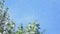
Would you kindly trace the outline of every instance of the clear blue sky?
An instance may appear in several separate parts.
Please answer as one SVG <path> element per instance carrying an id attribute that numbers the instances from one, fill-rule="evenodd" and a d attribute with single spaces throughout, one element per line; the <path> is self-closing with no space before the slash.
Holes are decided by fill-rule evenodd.
<path id="1" fill-rule="evenodd" d="M 21 23 L 19 22 L 23 22 L 24 26 L 26 26 L 27 22 L 31 22 L 29 21 L 33 22 L 36 18 L 38 20 L 41 26 L 42 31 L 44 29 L 46 29 L 46 33 L 44 34 L 60 34 L 60 0 L 6 0 L 5 3 L 5 5 L 9 7 L 9 10 L 10 16 L 15 22 L 17 26 Z"/>

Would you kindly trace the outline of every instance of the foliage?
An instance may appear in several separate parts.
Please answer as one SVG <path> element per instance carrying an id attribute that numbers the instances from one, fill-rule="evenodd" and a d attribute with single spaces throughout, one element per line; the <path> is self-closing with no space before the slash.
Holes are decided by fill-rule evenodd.
<path id="1" fill-rule="evenodd" d="M 2 0 L 0 3 L 0 34 L 41 34 L 40 30 L 39 32 L 40 26 L 39 28 L 40 24 L 36 21 L 35 21 L 32 23 L 28 23 L 28 24 L 25 29 L 23 26 L 23 23 L 22 25 L 21 23 L 17 30 L 15 30 L 15 24 L 13 20 L 9 19 L 9 16 L 7 12 L 8 11 L 8 7 L 7 6 L 4 11 L 4 7 L 4 0 Z M 43 34 L 43 33 L 45 30 L 41 33 Z"/>
<path id="2" fill-rule="evenodd" d="M 13 29 L 15 25 L 14 22 L 9 20 L 9 15 L 7 14 L 7 11 L 8 11 L 8 7 L 5 8 L 5 10 L 4 10 L 4 0 L 3 0 L 0 2 L 0 34 L 6 34 L 9 33 L 10 34 L 12 32 L 11 30 L 15 30 Z M 13 26 L 14 25 L 14 26 Z M 12 26 L 13 26 L 13 27 Z"/>

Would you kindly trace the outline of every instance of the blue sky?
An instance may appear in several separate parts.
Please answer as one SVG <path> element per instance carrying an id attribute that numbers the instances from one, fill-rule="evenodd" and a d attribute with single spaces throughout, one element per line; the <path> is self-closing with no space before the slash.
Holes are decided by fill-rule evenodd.
<path id="1" fill-rule="evenodd" d="M 11 19 L 13 19 L 15 22 L 17 26 L 21 23 L 19 22 L 23 22 L 23 23 L 25 27 L 28 22 L 33 22 L 36 18 L 38 20 L 41 26 L 40 25 L 41 29 L 41 30 L 46 29 L 46 33 L 44 34 L 60 34 L 60 20 L 59 22 L 60 18 L 60 0 L 6 0 L 5 2 L 5 6 L 8 6 L 9 8 L 9 12 Z"/>

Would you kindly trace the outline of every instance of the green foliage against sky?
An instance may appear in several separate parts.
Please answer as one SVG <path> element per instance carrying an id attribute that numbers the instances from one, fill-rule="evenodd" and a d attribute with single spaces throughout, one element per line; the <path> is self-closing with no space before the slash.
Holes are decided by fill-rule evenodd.
<path id="1" fill-rule="evenodd" d="M 39 31 L 40 27 L 39 28 L 40 24 L 36 21 L 32 22 L 34 23 L 29 23 L 26 27 L 25 29 L 23 25 L 24 24 L 20 24 L 20 25 L 16 31 L 15 26 L 16 26 L 13 20 L 9 19 L 9 16 L 7 12 L 8 11 L 8 7 L 7 6 L 4 10 L 4 0 L 1 0 L 0 5 L 0 34 L 40 34 L 42 32 Z"/>
<path id="2" fill-rule="evenodd" d="M 20 26 L 17 31 L 16 34 L 40 34 L 40 30 L 39 32 L 40 26 L 39 28 L 40 24 L 39 26 L 38 22 L 35 22 L 31 24 L 30 22 L 26 27 L 27 28 L 23 28 L 23 25 L 21 23 Z"/>

